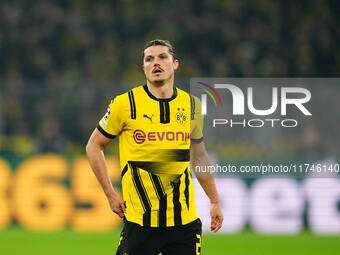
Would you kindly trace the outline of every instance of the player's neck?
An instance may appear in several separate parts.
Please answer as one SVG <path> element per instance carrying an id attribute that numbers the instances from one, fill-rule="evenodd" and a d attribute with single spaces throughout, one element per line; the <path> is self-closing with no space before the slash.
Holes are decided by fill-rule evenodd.
<path id="1" fill-rule="evenodd" d="M 150 83 L 152 82 L 147 81 L 147 85 L 148 89 L 153 96 L 159 99 L 163 99 L 170 98 L 173 96 L 174 90 L 174 85 L 172 80 L 172 82 L 168 82 L 162 85 L 157 85 Z"/>

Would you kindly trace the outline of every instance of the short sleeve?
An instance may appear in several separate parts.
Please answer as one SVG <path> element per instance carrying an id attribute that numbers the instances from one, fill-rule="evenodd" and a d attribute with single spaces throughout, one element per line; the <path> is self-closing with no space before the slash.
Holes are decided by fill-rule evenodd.
<path id="1" fill-rule="evenodd" d="M 109 107 L 108 105 L 106 113 L 103 117 L 99 122 L 97 128 L 102 134 L 108 138 L 112 139 L 119 134 L 122 130 L 125 124 L 125 118 L 124 103 L 123 98 L 121 95 L 110 101 Z"/>
<path id="2" fill-rule="evenodd" d="M 199 143 L 203 141 L 203 131 L 204 121 L 204 117 L 201 112 L 201 103 L 199 99 L 197 97 L 191 96 L 191 135 L 190 133 L 191 142 L 194 142 Z"/>

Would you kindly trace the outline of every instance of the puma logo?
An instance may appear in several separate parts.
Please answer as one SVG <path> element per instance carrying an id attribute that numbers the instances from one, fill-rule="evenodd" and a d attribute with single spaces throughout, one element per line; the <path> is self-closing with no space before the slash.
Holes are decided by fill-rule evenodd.
<path id="1" fill-rule="evenodd" d="M 145 114 L 142 116 L 148 119 L 152 122 L 152 117 L 155 115 L 152 114 L 150 118 L 149 116 Z"/>

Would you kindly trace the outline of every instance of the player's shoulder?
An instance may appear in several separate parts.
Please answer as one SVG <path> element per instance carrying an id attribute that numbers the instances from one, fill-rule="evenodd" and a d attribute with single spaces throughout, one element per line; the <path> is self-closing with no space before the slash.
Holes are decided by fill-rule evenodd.
<path id="1" fill-rule="evenodd" d="M 120 96 L 126 100 L 126 101 L 130 102 L 132 100 L 134 101 L 136 99 L 145 96 L 145 90 L 143 85 L 139 85 L 141 86 L 137 86 L 129 90 Z"/>
<path id="2" fill-rule="evenodd" d="M 143 86 L 137 86 L 121 94 L 116 95 L 111 99 L 111 103 L 127 104 L 130 104 L 130 100 L 131 100 L 137 96 L 139 96 L 140 95 L 143 88 Z"/>
<path id="3" fill-rule="evenodd" d="M 122 93 L 124 94 L 120 94 L 112 96 L 110 101 L 110 105 L 120 105 L 120 106 L 125 104 L 126 100 L 128 99 L 126 95 L 125 94 L 127 93 Z"/>
<path id="4" fill-rule="evenodd" d="M 177 91 L 178 95 L 183 96 L 181 97 L 185 97 L 189 99 L 190 99 L 191 104 L 199 104 L 201 103 L 200 99 L 196 96 L 192 94 L 191 93 L 181 89 L 177 88 Z"/>
<path id="5" fill-rule="evenodd" d="M 138 95 L 143 94 L 144 96 L 145 92 L 145 88 L 143 88 L 147 85 L 141 85 L 137 86 L 131 89 L 127 92 L 126 91 L 127 95 L 129 93 L 133 93 L 134 95 Z"/>

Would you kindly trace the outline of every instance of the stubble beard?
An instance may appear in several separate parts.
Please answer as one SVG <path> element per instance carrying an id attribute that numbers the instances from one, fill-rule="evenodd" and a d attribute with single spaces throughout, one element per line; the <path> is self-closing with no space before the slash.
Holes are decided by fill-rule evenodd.
<path id="1" fill-rule="evenodd" d="M 155 86 L 160 87 L 164 85 L 165 84 L 165 80 L 164 79 L 162 80 L 156 80 L 152 82 Z"/>
<path id="2" fill-rule="evenodd" d="M 149 82 L 154 85 L 158 87 L 160 87 L 164 85 L 165 85 L 166 81 L 170 80 L 172 76 L 171 74 L 169 77 L 165 79 L 155 80 L 150 80 L 148 79 Z"/>

